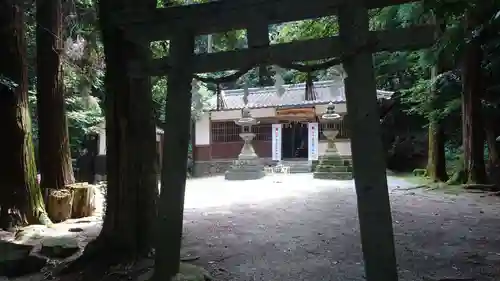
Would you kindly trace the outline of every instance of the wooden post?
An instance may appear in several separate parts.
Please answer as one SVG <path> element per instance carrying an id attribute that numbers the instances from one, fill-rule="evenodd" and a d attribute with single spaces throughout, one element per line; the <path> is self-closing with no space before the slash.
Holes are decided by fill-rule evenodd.
<path id="1" fill-rule="evenodd" d="M 252 48 L 253 47 L 260 48 L 258 47 L 267 48 L 270 42 L 269 37 L 269 30 L 267 22 L 263 20 L 256 19 L 252 25 L 247 31 L 247 35 L 248 47 Z M 262 64 L 259 68 L 259 82 L 264 85 L 260 85 L 264 87 L 266 83 L 265 79 L 268 79 L 269 74 L 267 70 L 267 66 Z"/>
<path id="2" fill-rule="evenodd" d="M 90 159 L 89 168 L 89 177 L 86 181 L 90 184 L 96 184 L 96 158 L 98 154 L 98 138 L 96 134 L 89 134 L 87 137 L 87 151 Z"/>
<path id="3" fill-rule="evenodd" d="M 348 76 L 345 82 L 347 106 L 351 131 L 351 142 L 354 174 L 355 178 L 362 247 L 365 264 L 366 280 L 371 281 L 398 281 L 393 234 L 392 221 L 386 174 L 386 167 L 381 135 L 377 105 L 376 88 L 371 52 L 363 51 L 343 64 Z M 339 9 L 339 24 L 341 40 L 347 49 L 355 49 L 360 45 L 365 44 L 369 36 L 369 21 L 368 10 L 363 1 L 351 0 Z"/>
<path id="4" fill-rule="evenodd" d="M 191 87 L 193 71 L 192 59 L 194 52 L 194 33 L 187 30 L 179 30 L 175 37 L 171 41 L 170 49 L 171 67 L 168 77 L 168 92 L 166 100 L 166 117 L 164 131 L 163 159 L 161 177 L 161 186 L 158 219 L 158 225 L 155 267 L 153 280 L 161 281 L 168 280 L 176 275 L 179 271 L 180 254 L 183 223 L 184 202 L 188 148 L 190 137 L 191 107 Z"/>

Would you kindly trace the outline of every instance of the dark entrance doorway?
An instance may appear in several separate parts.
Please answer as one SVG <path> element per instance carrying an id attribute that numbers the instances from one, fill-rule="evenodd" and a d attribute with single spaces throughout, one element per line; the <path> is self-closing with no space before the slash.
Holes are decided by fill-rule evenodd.
<path id="1" fill-rule="evenodd" d="M 306 122 L 290 121 L 292 122 L 283 124 L 282 135 L 282 155 L 283 159 L 298 158 L 308 158 L 308 134 L 307 136 L 308 128 L 308 123 Z"/>

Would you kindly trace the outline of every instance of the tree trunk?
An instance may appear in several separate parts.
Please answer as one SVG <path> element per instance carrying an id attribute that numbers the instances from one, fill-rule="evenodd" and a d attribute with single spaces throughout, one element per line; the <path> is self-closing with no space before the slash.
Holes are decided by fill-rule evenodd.
<path id="1" fill-rule="evenodd" d="M 495 139 L 500 136 L 500 129 L 497 122 L 499 122 L 497 118 L 492 117 L 484 120 L 485 125 L 485 129 L 486 141 L 488 145 L 489 158 L 489 162 L 492 163 L 496 163 L 500 162 L 500 143 Z"/>
<path id="2" fill-rule="evenodd" d="M 71 214 L 71 218 L 81 218 L 91 216 L 95 210 L 95 195 L 96 189 L 93 185 L 85 184 L 78 183 L 71 186 L 71 189 L 73 193 L 72 209 Z"/>
<path id="3" fill-rule="evenodd" d="M 153 247 L 153 226 L 156 222 L 158 190 L 157 176 L 155 172 L 156 140 L 155 122 L 153 117 L 151 84 L 149 78 L 131 79 L 127 73 L 128 61 L 135 59 L 146 60 L 150 53 L 147 49 L 125 40 L 122 30 L 112 23 L 112 16 L 115 10 L 136 9 L 144 9 L 144 2 L 139 3 L 142 7 L 117 0 L 101 0 L 98 7 L 99 19 L 104 47 L 106 68 L 105 85 L 106 90 L 105 109 L 106 114 L 107 176 L 106 208 L 102 231 L 98 238 L 87 247 L 83 256 L 65 271 L 76 270 L 90 262 L 109 264 L 135 259 L 150 253 Z M 146 8 L 154 8 L 156 3 L 148 0 Z"/>
<path id="4" fill-rule="evenodd" d="M 191 153 L 190 158 L 191 160 L 189 164 L 189 158 L 188 161 L 188 176 L 193 177 L 194 177 L 194 173 L 195 165 L 194 165 L 196 157 L 196 133 L 195 135 L 196 129 L 196 121 L 195 119 L 191 119 L 190 129 L 190 133 Z"/>
<path id="5" fill-rule="evenodd" d="M 430 113 L 428 135 L 428 153 L 427 176 L 432 180 L 437 182 L 442 181 L 446 181 L 448 177 L 446 169 L 445 150 L 445 136 L 443 126 L 441 125 L 441 121 L 434 113 Z M 438 54 L 436 64 L 431 71 L 431 76 L 434 81 L 438 75 L 446 71 L 446 63 L 443 54 Z M 438 92 L 436 82 L 434 82 L 430 90 L 430 94 L 431 110 L 433 111 L 437 110 L 438 105 L 436 103 L 438 96 Z M 443 21 L 439 20 L 435 20 L 435 23 L 438 23 L 440 28 L 435 35 L 439 38 L 440 37 L 445 28 Z"/>
<path id="6" fill-rule="evenodd" d="M 500 143 L 495 139 L 500 135 L 500 131 L 498 127 L 498 118 L 492 117 L 485 119 L 485 129 L 486 141 L 488 146 L 489 162 L 489 177 L 492 182 L 497 185 L 500 185 Z"/>
<path id="7" fill-rule="evenodd" d="M 26 59 L 26 48 L 23 11 L 20 2 L 12 0 L 0 1 L 0 36 L 1 40 L 0 49 L 0 115 L 2 134 L 0 141 L 0 222 L 0 228 L 31 223 L 51 224 L 44 209 L 44 204 L 40 189 L 36 179 L 36 167 L 32 139 L 30 115 L 28 104 L 28 93 Z"/>
<path id="8" fill-rule="evenodd" d="M 445 141 L 444 132 L 442 127 L 438 121 L 431 120 L 429 124 L 428 141 L 428 155 L 427 176 L 432 180 L 437 182 L 440 181 L 445 181 L 449 178 L 446 171 L 445 150 Z"/>
<path id="9" fill-rule="evenodd" d="M 487 180 L 485 169 L 484 156 L 484 145 L 485 137 L 481 114 L 481 98 L 484 92 L 484 83 L 483 85 L 481 62 L 482 64 L 483 51 L 479 41 L 475 40 L 470 40 L 472 41 L 466 44 L 463 71 L 462 117 L 463 142 L 464 156 L 465 182 L 470 183 L 484 184 Z M 467 21 L 469 31 L 473 29 L 476 25 L 472 17 L 468 16 Z"/>
<path id="10" fill-rule="evenodd" d="M 56 223 L 62 222 L 67 220 L 71 218 L 72 214 L 73 202 L 74 195 L 72 190 L 66 189 L 47 189 L 47 197 L 46 202 L 47 208 L 47 212 L 52 221 Z"/>
<path id="11" fill-rule="evenodd" d="M 60 189 L 75 182 L 72 167 L 67 122 L 65 111 L 65 105 L 63 83 L 63 75 L 61 61 L 61 54 L 63 50 L 62 31 L 62 15 L 61 0 L 45 0 L 36 2 L 36 16 L 37 24 L 36 30 L 37 52 L 37 104 L 39 139 L 39 156 L 40 162 L 41 184 L 43 190 L 52 189 Z"/>

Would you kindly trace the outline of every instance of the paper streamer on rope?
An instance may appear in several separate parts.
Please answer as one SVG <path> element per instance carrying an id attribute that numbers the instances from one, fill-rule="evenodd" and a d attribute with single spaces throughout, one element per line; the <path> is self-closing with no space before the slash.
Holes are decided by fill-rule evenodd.
<path id="1" fill-rule="evenodd" d="M 314 89 L 313 76 L 311 72 L 308 72 L 307 75 L 305 89 L 305 100 L 308 101 L 315 100 L 316 98 L 314 91 Z"/>
<path id="2" fill-rule="evenodd" d="M 273 66 L 275 73 L 274 78 L 275 82 L 274 86 L 275 86 L 278 97 L 282 97 L 286 91 L 284 87 L 285 82 L 282 76 L 283 69 L 282 69 L 278 66 Z"/>
<path id="3" fill-rule="evenodd" d="M 199 91 L 200 91 L 200 87 L 198 81 L 194 79 L 192 81 L 192 87 L 191 91 L 192 95 L 192 107 L 196 112 L 201 111 L 203 107 L 202 98 L 202 97 Z"/>
<path id="4" fill-rule="evenodd" d="M 216 86 L 216 95 L 217 105 L 216 103 L 217 110 L 221 110 L 223 107 L 223 105 L 221 93 L 221 87 L 220 83 L 217 83 Z"/>
<path id="5" fill-rule="evenodd" d="M 245 106 L 249 105 L 248 104 L 248 98 L 250 93 L 249 90 L 248 84 L 245 82 L 243 86 L 243 93 L 244 91 L 243 97 L 243 101 Z"/>

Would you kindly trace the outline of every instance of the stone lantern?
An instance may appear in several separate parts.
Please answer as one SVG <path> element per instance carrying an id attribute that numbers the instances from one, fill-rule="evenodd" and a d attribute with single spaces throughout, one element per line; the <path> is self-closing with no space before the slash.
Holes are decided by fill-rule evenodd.
<path id="1" fill-rule="evenodd" d="M 256 119 L 251 116 L 250 110 L 246 105 L 242 110 L 242 117 L 234 122 L 241 127 L 241 133 L 238 135 L 243 139 L 244 143 L 240 153 L 238 156 L 238 160 L 235 160 L 233 164 L 225 174 L 225 180 L 252 180 L 264 177 L 264 167 L 254 149 L 251 142 L 255 136 L 251 129 L 253 125 L 260 123 Z"/>
<path id="2" fill-rule="evenodd" d="M 319 157 L 319 163 L 316 167 L 312 177 L 322 179 L 350 180 L 353 178 L 352 173 L 352 169 L 349 162 L 345 160 L 340 156 L 336 147 L 335 140 L 339 132 L 339 130 L 325 127 L 322 134 L 327 138 L 328 146 L 325 153 Z M 342 116 L 335 112 L 335 107 L 333 103 L 329 103 L 326 113 L 321 116 L 320 122 L 323 124 L 339 124 L 342 120 Z"/>

